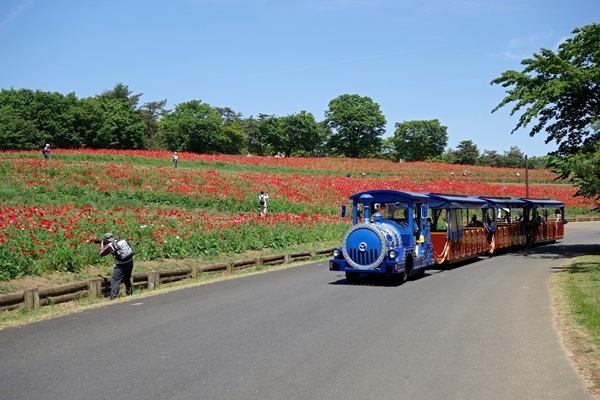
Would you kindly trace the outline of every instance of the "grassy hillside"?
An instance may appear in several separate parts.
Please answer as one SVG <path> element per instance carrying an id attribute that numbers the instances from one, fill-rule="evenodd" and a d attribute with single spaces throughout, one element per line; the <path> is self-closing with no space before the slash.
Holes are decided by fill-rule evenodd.
<path id="1" fill-rule="evenodd" d="M 0 152 L 0 201 L 0 280 L 59 271 L 75 272 L 98 263 L 97 248 L 89 241 L 110 231 L 133 242 L 138 260 L 183 259 L 256 250 L 285 248 L 340 240 L 349 223 L 338 216 L 340 207 L 352 193 L 375 188 L 424 192 L 428 191 L 472 195 L 525 197 L 525 170 L 467 166 L 467 176 L 463 176 L 464 167 L 435 163 L 394 163 L 390 161 L 336 158 L 286 158 L 204 155 L 180 153 L 178 169 L 171 166 L 171 153 L 150 151 L 76 150 L 54 149 L 48 162 L 37 152 Z M 588 212 L 593 203 L 573 196 L 575 189 L 569 184 L 556 182 L 550 170 L 531 170 L 529 174 L 529 196 L 553 198 L 565 202 L 568 216 Z M 262 190 L 270 194 L 268 216 L 262 219 L 258 214 L 258 194 Z"/>

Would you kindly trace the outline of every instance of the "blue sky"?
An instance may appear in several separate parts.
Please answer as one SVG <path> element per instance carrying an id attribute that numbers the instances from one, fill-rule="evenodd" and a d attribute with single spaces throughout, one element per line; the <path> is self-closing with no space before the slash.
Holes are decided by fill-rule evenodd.
<path id="1" fill-rule="evenodd" d="M 545 48 L 554 50 L 574 29 L 600 20 L 600 0 L 178 0 L 1 0 L 0 5 L 0 88 L 25 88 L 66 94 L 73 92 L 80 98 L 97 95 L 121 82 L 135 93 L 143 93 L 139 104 L 167 99 L 168 110 L 183 102 L 197 99 L 216 107 L 229 107 L 247 117 L 261 113 L 282 116 L 308 111 L 321 121 L 330 101 L 343 94 L 366 95 L 379 105 L 388 123 L 386 137 L 393 135 L 396 122 L 437 118 L 448 129 L 449 147 L 455 148 L 461 140 L 472 140 L 480 150 L 495 150 L 501 154 L 516 145 L 529 157 L 544 155 L 557 147 L 553 144 L 544 145 L 544 134 L 530 138 L 528 129 L 509 134 L 517 122 L 517 115 L 510 117 L 510 106 L 491 114 L 491 110 L 505 97 L 504 89 L 489 82 L 508 69 L 523 70 L 520 61 Z"/>

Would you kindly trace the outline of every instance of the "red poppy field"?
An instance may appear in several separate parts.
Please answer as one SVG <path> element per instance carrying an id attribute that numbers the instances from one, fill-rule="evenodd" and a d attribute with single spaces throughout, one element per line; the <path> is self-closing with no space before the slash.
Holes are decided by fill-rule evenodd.
<path id="1" fill-rule="evenodd" d="M 109 231 L 132 242 L 138 260 L 182 259 L 267 249 L 284 249 L 289 246 L 338 241 L 350 222 L 339 217 L 340 207 L 351 194 L 373 188 L 478 195 L 525 197 L 525 171 L 513 169 L 467 166 L 467 176 L 463 176 L 464 166 L 435 163 L 394 163 L 386 160 L 329 158 L 287 158 L 205 155 L 180 152 L 178 169 L 171 166 L 171 153 L 160 151 L 74 150 L 55 149 L 47 162 L 36 152 L 0 152 L 0 198 L 0 280 L 59 271 L 75 272 L 99 263 L 97 247 L 89 242 Z M 565 202 L 568 215 L 581 214 L 593 208 L 593 202 L 574 196 L 575 190 L 571 185 L 554 181 L 555 176 L 548 170 L 529 170 L 529 197 L 553 198 Z M 262 189 L 269 194 L 268 215 L 262 219 L 258 214 L 258 195 Z"/>

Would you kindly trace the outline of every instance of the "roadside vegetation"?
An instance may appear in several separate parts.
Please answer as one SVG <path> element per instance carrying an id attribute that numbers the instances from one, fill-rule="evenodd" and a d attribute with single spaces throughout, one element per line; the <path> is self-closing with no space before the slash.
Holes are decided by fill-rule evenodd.
<path id="1" fill-rule="evenodd" d="M 572 258 L 555 276 L 553 284 L 559 294 L 558 298 L 561 303 L 559 307 L 563 312 L 561 332 L 567 347 L 573 356 L 579 369 L 584 373 L 593 393 L 600 397 L 600 254 Z"/>

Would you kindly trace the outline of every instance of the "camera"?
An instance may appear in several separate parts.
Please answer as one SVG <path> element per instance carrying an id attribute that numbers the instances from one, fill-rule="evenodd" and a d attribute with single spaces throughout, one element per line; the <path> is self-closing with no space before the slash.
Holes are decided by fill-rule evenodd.
<path id="1" fill-rule="evenodd" d="M 94 242 L 95 244 L 99 244 L 102 243 L 102 240 L 98 239 L 95 239 Z"/>

